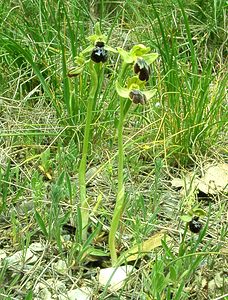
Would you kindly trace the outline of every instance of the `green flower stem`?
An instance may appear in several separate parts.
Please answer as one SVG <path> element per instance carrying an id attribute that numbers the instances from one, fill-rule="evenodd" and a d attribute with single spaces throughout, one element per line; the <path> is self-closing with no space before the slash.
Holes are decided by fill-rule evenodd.
<path id="1" fill-rule="evenodd" d="M 123 211 L 124 205 L 124 185 L 123 174 L 124 160 L 123 137 L 124 112 L 124 98 L 120 98 L 120 116 L 118 126 L 118 191 L 116 201 L 116 203 L 111 224 L 109 236 L 109 250 L 110 250 L 112 266 L 115 266 L 117 263 L 116 240 L 115 241 L 116 234 Z M 122 69 L 120 73 L 119 80 L 123 79 L 126 69 L 127 65 L 124 63 L 122 67 Z"/>
<path id="2" fill-rule="evenodd" d="M 124 113 L 123 115 L 124 102 L 123 104 L 124 99 L 122 98 L 121 97 L 120 104 L 120 117 L 118 129 L 118 192 L 117 196 L 116 203 L 111 224 L 109 236 L 109 248 L 111 256 L 112 265 L 115 266 L 117 262 L 117 256 L 115 242 L 115 237 L 119 224 L 122 213 L 122 209 L 124 204 L 124 192 L 123 171 L 124 158 L 123 143 L 123 119 Z"/>
<path id="3" fill-rule="evenodd" d="M 86 197 L 86 164 L 89 145 L 90 134 L 90 130 L 92 119 L 92 111 L 94 103 L 96 97 L 96 93 L 98 85 L 98 77 L 92 61 L 90 61 L 89 65 L 89 69 L 91 77 L 91 88 L 88 99 L 88 104 L 87 109 L 85 129 L 84 134 L 82 154 L 82 158 L 80 162 L 79 171 L 79 182 L 80 198 L 81 214 L 82 236 L 82 240 L 85 241 L 87 237 L 87 228 L 89 217 L 88 205 Z"/>

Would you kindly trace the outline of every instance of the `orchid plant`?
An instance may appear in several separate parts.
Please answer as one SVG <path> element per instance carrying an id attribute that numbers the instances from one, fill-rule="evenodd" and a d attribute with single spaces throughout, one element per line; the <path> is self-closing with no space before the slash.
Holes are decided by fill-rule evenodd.
<path id="1" fill-rule="evenodd" d="M 130 103 L 144 105 L 156 94 L 156 89 L 146 90 L 146 84 L 151 74 L 151 64 L 158 58 L 158 53 L 150 53 L 150 48 L 146 47 L 142 44 L 136 45 L 128 52 L 120 48 L 114 49 L 107 45 L 107 38 L 101 33 L 99 23 L 95 24 L 95 34 L 89 37 L 90 45 L 84 50 L 80 54 L 75 60 L 76 66 L 69 71 L 68 76 L 71 77 L 77 76 L 82 73 L 88 63 L 91 80 L 91 88 L 88 101 L 85 130 L 83 143 L 82 156 L 79 168 L 80 207 L 79 211 L 81 219 L 82 233 L 81 241 L 85 241 L 87 237 L 87 229 L 89 217 L 88 206 L 86 195 L 86 182 L 85 178 L 86 170 L 86 163 L 88 151 L 90 132 L 92 117 L 92 110 L 97 93 L 98 83 L 98 75 L 94 64 L 99 64 L 101 68 L 108 58 L 108 52 L 118 53 L 122 59 L 121 70 L 115 85 L 117 93 L 120 97 L 120 114 L 118 126 L 118 190 L 109 235 L 109 246 L 112 265 L 116 266 L 118 262 L 116 247 L 116 234 L 124 208 L 124 186 L 123 173 L 124 161 L 123 138 L 123 131 L 124 119 L 130 106 L 128 103 L 125 108 L 126 99 L 131 99 Z M 131 68 L 135 74 L 127 79 L 122 87 L 127 69 Z"/>

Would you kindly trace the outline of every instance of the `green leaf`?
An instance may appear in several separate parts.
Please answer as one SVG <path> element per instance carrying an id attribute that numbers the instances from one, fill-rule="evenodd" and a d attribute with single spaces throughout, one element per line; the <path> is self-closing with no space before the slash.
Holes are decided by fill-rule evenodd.
<path id="1" fill-rule="evenodd" d="M 31 289 L 25 297 L 25 300 L 32 300 L 33 298 L 33 293 Z"/>
<path id="2" fill-rule="evenodd" d="M 119 258 L 119 262 L 126 261 L 128 262 L 136 260 L 139 258 L 140 258 L 147 254 L 152 252 L 155 248 L 160 247 L 162 244 L 162 242 L 161 242 L 165 235 L 165 231 L 163 230 L 162 230 L 149 237 L 147 240 L 133 246 L 129 249 L 121 254 Z M 166 239 L 170 239 L 169 236 L 166 236 Z"/>
<path id="3" fill-rule="evenodd" d="M 89 247 L 88 248 L 86 252 L 87 252 L 87 256 L 89 253 L 89 255 L 102 257 L 106 256 L 110 256 L 108 255 L 110 254 L 100 249 L 97 249 L 91 246 Z"/>
<path id="4" fill-rule="evenodd" d="M 48 232 L 47 232 L 45 224 L 42 218 L 38 212 L 36 210 L 35 214 L 35 218 L 42 232 L 47 239 L 48 237 Z"/>
<path id="5" fill-rule="evenodd" d="M 177 279 L 177 275 L 176 268 L 172 266 L 170 266 L 170 275 L 169 273 L 170 277 L 170 280 L 175 283 Z"/>
<path id="6" fill-rule="evenodd" d="M 70 218 L 70 214 L 72 213 L 68 212 L 64 215 L 64 216 L 59 219 L 61 225 L 63 225 L 67 223 Z"/>

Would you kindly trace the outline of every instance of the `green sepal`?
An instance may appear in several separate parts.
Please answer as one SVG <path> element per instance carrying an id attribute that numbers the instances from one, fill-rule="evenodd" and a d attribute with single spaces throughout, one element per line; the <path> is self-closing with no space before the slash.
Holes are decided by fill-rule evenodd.
<path id="1" fill-rule="evenodd" d="M 100 24 L 98 21 L 94 26 L 94 28 L 95 34 L 92 35 L 87 38 L 93 45 L 97 44 L 95 43 L 99 41 L 106 43 L 107 39 L 107 37 L 101 33 Z"/>
<path id="2" fill-rule="evenodd" d="M 78 64 L 76 65 L 81 66 L 85 64 L 85 59 L 83 55 L 82 54 L 76 57 L 75 58 L 74 60 L 75 64 Z"/>
<path id="3" fill-rule="evenodd" d="M 118 82 L 117 80 L 116 83 L 116 90 L 119 96 L 125 98 L 129 98 L 129 96 L 130 90 L 127 88 L 122 87 Z"/>
<path id="4" fill-rule="evenodd" d="M 93 35 L 92 35 L 87 38 L 91 43 L 92 45 L 93 43 L 93 47 L 99 40 L 99 42 L 103 42 L 106 43 L 107 39 L 108 38 L 104 35 L 99 35 L 95 34 Z"/>
<path id="5" fill-rule="evenodd" d="M 157 90 L 155 89 L 144 91 L 140 90 L 139 84 L 138 86 L 136 79 L 134 81 L 135 77 L 132 77 L 131 80 L 129 88 L 122 87 L 119 83 L 120 82 L 116 81 L 116 90 L 119 96 L 123 97 L 124 98 L 129 98 L 129 95 L 132 90 L 137 90 L 141 91 L 141 93 L 145 95 L 146 99 L 149 100 L 156 94 Z M 137 77 L 136 78 L 137 79 L 141 82 Z"/>
<path id="6" fill-rule="evenodd" d="M 143 44 L 140 44 L 133 46 L 129 53 L 121 48 L 117 48 L 118 51 L 125 63 L 130 64 L 136 62 L 138 58 L 141 58 L 149 65 L 155 61 L 158 56 L 158 54 L 156 53 L 148 53 L 150 50 L 150 48 L 143 45 Z"/>
<path id="7" fill-rule="evenodd" d="M 127 82 L 127 86 L 130 91 L 133 89 L 139 89 L 144 88 L 145 84 L 146 83 L 142 81 L 137 77 L 139 76 L 134 76 L 129 78 L 128 78 Z"/>
<path id="8" fill-rule="evenodd" d="M 110 52 L 117 53 L 119 52 L 115 49 L 107 45 L 106 46 L 105 44 L 104 49 Z"/>
<path id="9" fill-rule="evenodd" d="M 184 215 L 180 216 L 181 220 L 187 223 L 191 221 L 192 220 L 192 216 L 188 215 Z"/>
<path id="10" fill-rule="evenodd" d="M 149 100 L 156 94 L 157 90 L 156 89 L 152 89 L 154 90 L 143 91 L 143 93 L 146 97 L 147 100 Z"/>
<path id="11" fill-rule="evenodd" d="M 100 25 L 100 22 L 96 22 L 94 26 L 94 30 L 96 35 L 101 36 L 102 36 Z"/>
<path id="12" fill-rule="evenodd" d="M 203 217 L 207 215 L 205 211 L 203 209 L 199 208 L 193 208 L 192 211 L 194 215 L 199 217 Z"/>
<path id="13" fill-rule="evenodd" d="M 117 49 L 124 62 L 127 64 L 130 64 L 134 62 L 134 57 L 131 55 L 132 54 L 126 51 L 121 48 L 118 47 Z"/>
<path id="14" fill-rule="evenodd" d="M 68 75 L 70 77 L 74 77 L 80 74 L 83 70 L 86 62 L 84 57 L 81 53 L 80 55 L 76 57 L 74 61 L 76 65 L 76 67 L 73 67 L 69 70 Z"/>
<path id="15" fill-rule="evenodd" d="M 151 64 L 157 59 L 158 56 L 158 53 L 149 53 L 144 55 L 143 54 L 143 58 L 149 66 Z"/>

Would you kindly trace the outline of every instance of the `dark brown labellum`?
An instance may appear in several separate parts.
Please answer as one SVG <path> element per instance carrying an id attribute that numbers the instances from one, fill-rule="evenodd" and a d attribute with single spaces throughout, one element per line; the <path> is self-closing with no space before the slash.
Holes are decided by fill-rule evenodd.
<path id="1" fill-rule="evenodd" d="M 140 68 L 138 63 L 135 63 L 134 68 L 135 75 L 136 73 L 137 75 L 140 71 Z"/>
<path id="2" fill-rule="evenodd" d="M 101 62 L 103 63 L 107 61 L 108 57 L 108 51 L 103 48 L 105 47 L 96 46 L 92 52 L 91 55 L 91 60 L 95 62 L 95 63 L 99 63 Z"/>
<path id="3" fill-rule="evenodd" d="M 191 221 L 189 223 L 189 228 L 191 232 L 195 233 L 199 233 L 202 227 L 202 225 L 200 221 L 199 222 L 199 217 L 193 217 Z"/>
<path id="4" fill-rule="evenodd" d="M 137 90 L 132 90 L 129 94 L 130 99 L 134 102 L 132 103 L 139 104 L 146 104 L 146 97 L 141 91 Z"/>
<path id="5" fill-rule="evenodd" d="M 140 58 L 138 58 L 137 61 L 134 66 L 134 72 L 137 74 L 139 74 L 139 79 L 142 81 L 147 81 L 149 80 L 150 72 L 150 68 L 148 64 L 146 63 L 144 59 Z"/>
<path id="6" fill-rule="evenodd" d="M 150 72 L 149 73 L 148 69 L 144 68 L 139 72 L 139 79 L 142 81 L 148 81 L 149 80 Z"/>

